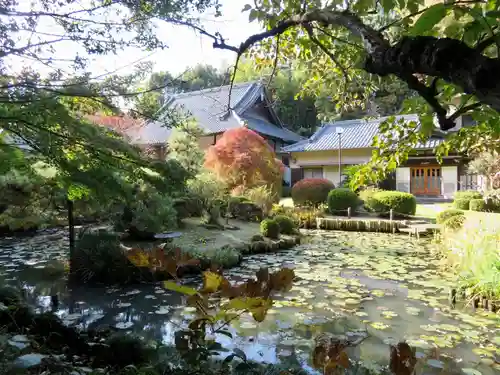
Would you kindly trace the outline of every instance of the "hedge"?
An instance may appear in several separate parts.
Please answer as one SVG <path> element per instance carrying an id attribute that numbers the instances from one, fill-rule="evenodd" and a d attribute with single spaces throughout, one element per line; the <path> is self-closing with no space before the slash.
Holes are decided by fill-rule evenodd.
<path id="1" fill-rule="evenodd" d="M 469 201 L 473 199 L 479 199 L 483 197 L 481 193 L 478 191 L 470 190 L 467 190 L 463 191 L 459 191 L 455 192 L 454 197 L 455 200 L 462 199 L 468 199 Z"/>
<path id="2" fill-rule="evenodd" d="M 455 209 L 464 210 L 469 210 L 470 206 L 470 199 L 469 199 L 463 198 L 465 199 L 455 199 L 453 203 L 453 205 Z"/>
<path id="3" fill-rule="evenodd" d="M 446 229 L 453 230 L 457 230 L 463 227 L 464 224 L 466 219 L 464 215 L 458 215 L 450 217 L 448 219 L 444 221 L 443 225 Z"/>
<path id="4" fill-rule="evenodd" d="M 489 211 L 489 208 L 485 201 L 482 199 L 474 199 L 470 200 L 470 207 L 469 207 L 471 211 L 485 212 Z"/>
<path id="5" fill-rule="evenodd" d="M 325 203 L 328 197 L 328 193 L 335 187 L 331 180 L 315 178 L 309 179 L 303 179 L 297 182 L 292 188 L 291 194 L 294 204 L 299 206 L 302 205 L 312 205 L 316 206 L 322 203 Z"/>
<path id="6" fill-rule="evenodd" d="M 416 211 L 417 202 L 415 196 L 409 193 L 396 191 L 381 191 L 373 195 L 372 210 L 378 213 L 382 213 L 386 214 L 392 209 L 396 217 L 398 214 L 407 215 L 415 215 Z"/>
<path id="7" fill-rule="evenodd" d="M 436 218 L 436 222 L 439 224 L 443 224 L 445 221 L 451 217 L 456 216 L 464 216 L 464 212 L 462 210 L 454 209 L 449 209 L 441 212 L 437 214 Z"/>
<path id="8" fill-rule="evenodd" d="M 347 214 L 346 210 L 350 207 L 354 211 L 359 204 L 359 199 L 355 192 L 349 189 L 345 188 L 336 188 L 338 189 L 331 190 L 328 195 L 328 208 L 331 214 Z"/>
<path id="9" fill-rule="evenodd" d="M 278 222 L 273 219 L 264 219 L 260 224 L 260 231 L 263 236 L 273 239 L 275 239 L 279 238 L 280 230 L 280 228 Z"/>
<path id="10" fill-rule="evenodd" d="M 359 192 L 359 197 L 363 203 L 364 206 L 367 211 L 373 211 L 373 206 L 374 202 L 373 200 L 373 196 L 377 193 L 384 191 L 384 190 L 374 187 L 370 187 Z"/>
<path id="11" fill-rule="evenodd" d="M 274 217 L 274 219 L 278 224 L 279 228 L 279 232 L 283 234 L 294 234 L 296 231 L 296 226 L 292 218 L 289 217 L 284 215 L 278 215 Z"/>

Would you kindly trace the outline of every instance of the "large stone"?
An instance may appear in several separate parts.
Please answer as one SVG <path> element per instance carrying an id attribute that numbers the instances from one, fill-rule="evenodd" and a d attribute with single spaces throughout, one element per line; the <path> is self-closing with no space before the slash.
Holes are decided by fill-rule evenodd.
<path id="1" fill-rule="evenodd" d="M 231 204 L 230 209 L 230 215 L 235 218 L 240 220 L 247 221 L 251 221 L 260 222 L 263 218 L 263 214 L 262 209 L 258 206 L 250 202 L 240 202 Z"/>

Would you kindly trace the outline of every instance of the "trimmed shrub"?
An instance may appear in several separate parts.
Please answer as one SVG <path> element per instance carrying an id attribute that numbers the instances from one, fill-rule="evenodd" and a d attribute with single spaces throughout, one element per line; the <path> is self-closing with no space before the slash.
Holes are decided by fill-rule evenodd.
<path id="1" fill-rule="evenodd" d="M 469 210 L 470 206 L 470 199 L 455 199 L 453 203 L 453 205 L 455 209 L 464 210 Z"/>
<path id="2" fill-rule="evenodd" d="M 368 211 L 374 211 L 373 207 L 375 202 L 374 201 L 373 196 L 377 193 L 384 191 L 384 190 L 374 187 L 369 187 L 359 192 L 359 197 L 362 202 L 363 202 L 364 208 Z"/>
<path id="3" fill-rule="evenodd" d="M 485 212 L 489 211 L 488 207 L 486 203 L 483 199 L 472 199 L 470 202 L 470 207 L 469 207 L 471 211 Z"/>
<path id="4" fill-rule="evenodd" d="M 313 178 L 308 179 L 303 179 L 297 182 L 292 188 L 291 194 L 294 204 L 299 206 L 302 205 L 318 205 L 327 201 L 328 195 L 331 190 L 335 187 L 333 183 L 327 179 Z"/>
<path id="5" fill-rule="evenodd" d="M 445 229 L 452 230 L 454 231 L 462 228 L 464 224 L 466 219 L 464 215 L 456 215 L 450 217 L 443 222 L 443 225 Z"/>
<path id="6" fill-rule="evenodd" d="M 278 223 L 278 222 L 273 219 L 266 219 L 261 222 L 260 227 L 260 231 L 263 236 L 273 239 L 275 239 L 279 238 L 280 231 L 280 227 Z"/>
<path id="7" fill-rule="evenodd" d="M 436 217 L 436 221 L 438 224 L 442 224 L 448 219 L 451 217 L 456 216 L 464 216 L 464 212 L 462 210 L 454 209 L 450 209 L 440 212 Z"/>
<path id="8" fill-rule="evenodd" d="M 279 225 L 280 233 L 285 234 L 291 234 L 295 233 L 296 229 L 296 226 L 294 222 L 290 217 L 283 215 L 277 215 L 274 219 L 278 224 Z"/>
<path id="9" fill-rule="evenodd" d="M 331 214 L 346 214 L 346 210 L 350 207 L 354 211 L 359 204 L 359 199 L 355 192 L 349 189 L 345 188 L 336 188 L 338 189 L 331 190 L 328 195 L 328 208 Z"/>
<path id="10" fill-rule="evenodd" d="M 382 191 L 373 195 L 373 210 L 378 213 L 382 213 L 386 214 L 392 209 L 395 216 L 399 215 L 414 215 L 416 211 L 416 205 L 417 205 L 415 196 L 409 193 L 396 191 Z"/>
<path id="11" fill-rule="evenodd" d="M 459 191 L 455 192 L 454 197 L 455 200 L 462 199 L 468 199 L 469 201 L 473 199 L 479 199 L 483 197 L 481 193 L 482 192 L 471 190 L 467 190 L 463 191 Z"/>

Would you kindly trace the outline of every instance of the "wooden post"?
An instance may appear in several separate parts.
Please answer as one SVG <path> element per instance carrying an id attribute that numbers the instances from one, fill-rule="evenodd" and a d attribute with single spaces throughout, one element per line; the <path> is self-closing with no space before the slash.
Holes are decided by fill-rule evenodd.
<path id="1" fill-rule="evenodd" d="M 348 219 L 351 219 L 351 207 L 348 207 L 347 211 Z"/>
<path id="2" fill-rule="evenodd" d="M 68 222 L 69 230 L 69 271 L 70 275 L 73 273 L 74 269 L 73 264 L 75 244 L 75 230 L 74 226 L 73 205 L 73 201 L 69 199 L 67 199 Z"/>
<path id="3" fill-rule="evenodd" d="M 392 223 L 393 220 L 393 209 L 390 209 L 390 217 L 389 218 Z"/>

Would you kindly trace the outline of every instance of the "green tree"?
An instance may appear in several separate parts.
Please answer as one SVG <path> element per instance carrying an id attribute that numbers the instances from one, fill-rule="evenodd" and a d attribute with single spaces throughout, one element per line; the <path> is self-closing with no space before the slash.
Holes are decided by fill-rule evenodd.
<path id="1" fill-rule="evenodd" d="M 0 40 L 0 128 L 8 137 L 16 136 L 30 148 L 31 152 L 56 168 L 58 183 L 67 193 L 70 219 L 73 201 L 92 193 L 107 199 L 120 196 L 131 200 L 131 186 L 136 182 L 147 184 L 167 194 L 183 189 L 187 173 L 176 161 L 163 162 L 145 159 L 139 150 L 123 141 L 119 135 L 90 123 L 86 118 L 87 114 L 116 112 L 120 104 L 117 99 L 132 98 L 144 91 L 130 91 L 131 82 L 140 78 L 141 70 L 130 76 L 93 77 L 87 70 L 90 57 L 116 52 L 127 47 L 150 49 L 164 47 L 164 43 L 155 35 L 152 19 L 160 16 L 171 23 L 196 22 L 190 14 L 218 5 L 216 0 L 176 0 L 165 2 L 98 1 L 85 3 L 69 0 L 63 3 L 53 0 L 35 0 L 27 10 L 22 2 L 4 1 L 1 6 Z M 44 64 L 51 72 L 43 75 L 30 65 Z M 65 68 L 76 73 L 68 76 Z M 74 249 L 70 241 L 70 252 Z"/>
<path id="2" fill-rule="evenodd" d="M 177 77 L 168 72 L 153 72 L 146 81 L 139 86 L 145 92 L 134 98 L 132 114 L 135 116 L 141 116 L 150 119 L 155 119 L 158 112 L 165 102 L 166 93 L 179 93 L 200 90 L 219 86 L 229 83 L 228 73 L 224 73 L 209 65 L 198 64 Z"/>
<path id="3" fill-rule="evenodd" d="M 369 179 L 381 177 L 405 160 L 415 145 L 427 139 L 435 129 L 434 116 L 441 130 L 447 131 L 455 126 L 455 121 L 460 115 L 469 114 L 498 138 L 500 134 L 500 69 L 498 16 L 500 11 L 500 4 L 495 0 L 478 1 L 462 0 L 424 5 L 422 1 L 411 0 L 394 2 L 380 2 L 376 0 L 332 1 L 326 3 L 315 0 L 289 0 L 277 1 L 257 0 L 253 5 L 247 4 L 243 10 L 248 12 L 250 21 L 259 22 L 264 28 L 263 32 L 250 36 L 238 46 L 229 45 L 221 35 L 212 35 L 214 47 L 234 51 L 238 62 L 244 55 L 256 62 L 269 65 L 288 59 L 298 58 L 308 69 L 308 78 L 302 89 L 311 95 L 318 95 L 322 88 L 328 87 L 331 93 L 331 102 L 343 113 L 361 105 L 377 91 L 377 80 L 392 77 L 405 84 L 418 95 L 404 100 L 400 113 L 420 113 L 420 124 L 397 122 L 393 119 L 382 125 L 381 134 L 373 143 L 376 153 L 362 173 Z M 449 149 L 446 145 L 437 150 L 442 155 Z M 378 26 L 383 20 L 389 20 L 383 27 Z M 394 144 L 400 145 L 395 151 Z"/>
<path id="4" fill-rule="evenodd" d="M 204 153 L 199 144 L 199 138 L 203 135 L 203 131 L 198 124 L 194 121 L 187 120 L 182 124 L 172 129 L 172 133 L 168 141 L 168 159 L 175 160 L 187 171 L 193 176 L 199 172 L 203 164 L 204 158 Z"/>

